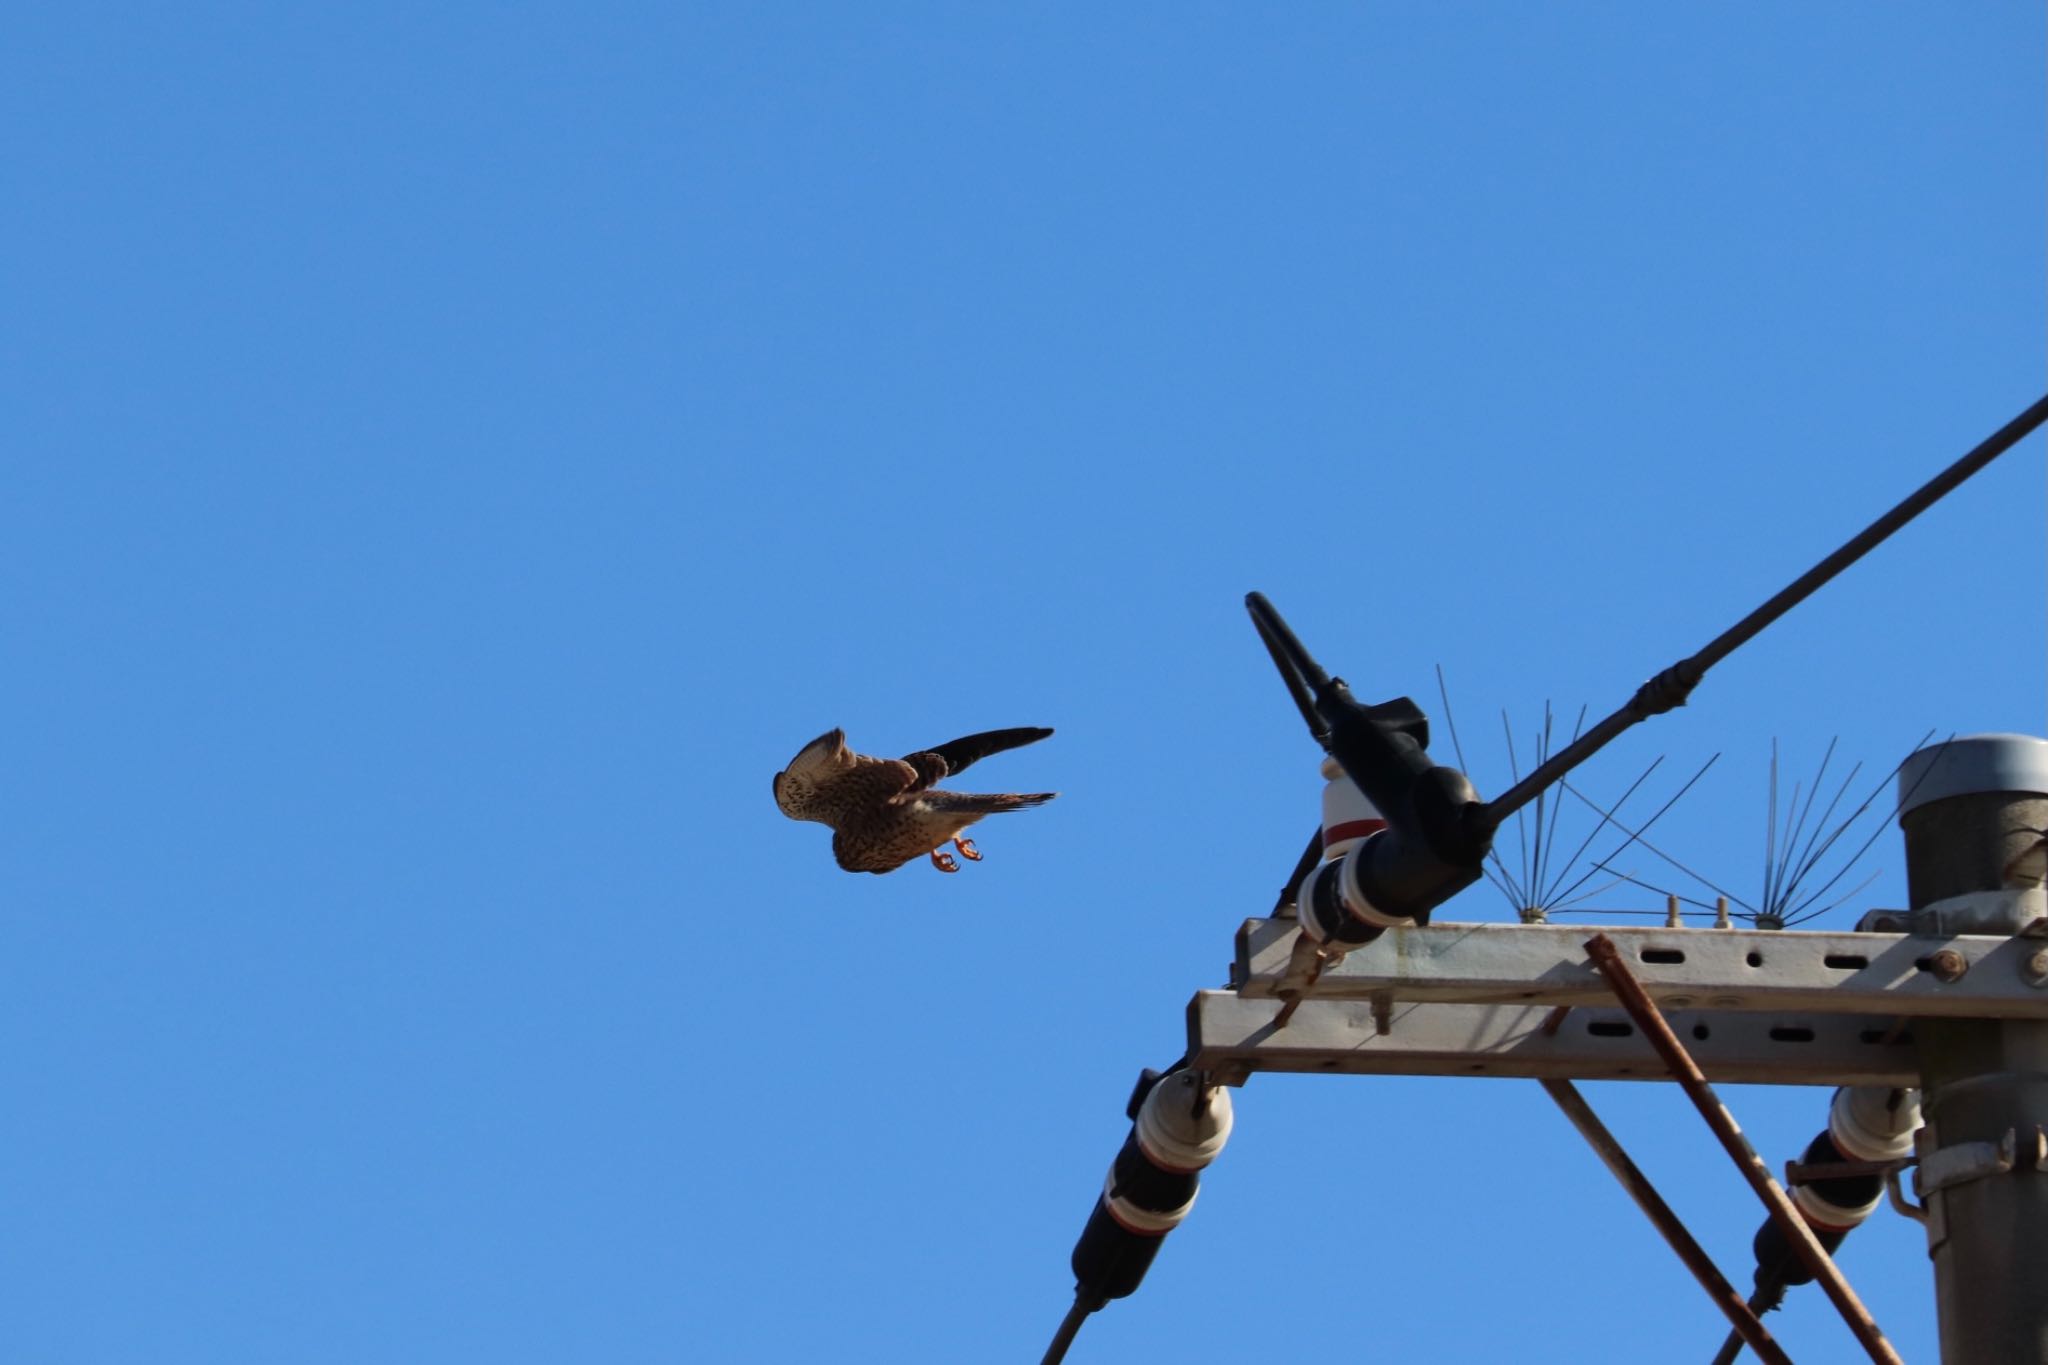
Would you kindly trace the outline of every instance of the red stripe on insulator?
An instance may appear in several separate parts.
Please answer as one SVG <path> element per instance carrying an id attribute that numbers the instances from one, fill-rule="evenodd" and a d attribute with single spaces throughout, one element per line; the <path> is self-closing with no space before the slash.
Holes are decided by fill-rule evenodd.
<path id="1" fill-rule="evenodd" d="M 1324 832 L 1325 848 L 1348 839 L 1363 838 L 1387 828 L 1387 823 L 1383 818 L 1345 822 L 1326 828 Z"/>
<path id="2" fill-rule="evenodd" d="M 1190 1167 L 1181 1167 L 1160 1159 L 1144 1141 L 1141 1134 L 1138 1138 L 1138 1146 L 1146 1161 L 1156 1169 L 1170 1174 L 1181 1175 L 1198 1175 L 1206 1168 L 1206 1164 Z"/>

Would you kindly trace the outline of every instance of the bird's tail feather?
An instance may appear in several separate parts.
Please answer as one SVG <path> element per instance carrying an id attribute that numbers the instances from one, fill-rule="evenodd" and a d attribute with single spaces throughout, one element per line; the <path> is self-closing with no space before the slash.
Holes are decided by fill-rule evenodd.
<path id="1" fill-rule="evenodd" d="M 980 794 L 949 792 L 934 790 L 926 792 L 922 798 L 932 809 L 953 813 L 983 815 L 1024 809 L 1040 805 L 1055 798 L 1059 793 L 1004 794 Z"/>

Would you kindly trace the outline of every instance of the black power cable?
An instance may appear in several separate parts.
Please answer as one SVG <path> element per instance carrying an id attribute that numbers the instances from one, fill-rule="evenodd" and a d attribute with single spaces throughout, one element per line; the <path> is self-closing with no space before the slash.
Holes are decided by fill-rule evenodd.
<path id="1" fill-rule="evenodd" d="M 1478 818 L 1491 829 L 1633 724 L 1682 705 L 1709 668 L 1738 648 L 1949 492 L 2048 421 L 2048 396 L 2043 397 L 1780 591 L 1699 650 L 1645 682 L 1628 702 L 1486 806 Z"/>
<path id="2" fill-rule="evenodd" d="M 1074 1304 L 1065 1317 L 1041 1361 L 1041 1365 L 1060 1365 L 1083 1323 L 1090 1314 L 1103 1306 L 1107 1300 L 1097 1296 L 1077 1294 Z"/>
<path id="3" fill-rule="evenodd" d="M 1491 802 L 1468 801 L 1452 822 L 1439 819 L 1435 842 L 1443 843 L 1448 833 L 1462 855 L 1485 854 L 1494 832 L 1509 817 L 1633 725 L 1682 705 L 1708 670 L 1988 464 L 2048 422 L 2048 396 L 2044 396 L 1705 646 L 1644 682 L 1628 702 L 1539 765 Z M 1255 593 L 1246 599 L 1262 640 L 1316 740 L 1333 753 L 1332 717 L 1325 713 L 1326 695 L 1334 688 L 1348 702 L 1341 680 L 1329 679 L 1263 597 Z M 1459 888 L 1446 882 L 1422 890 L 1418 899 L 1435 905 Z M 1426 719 L 1417 711 L 1414 718 L 1426 743 Z M 1420 905 L 1417 922 L 1425 922 L 1428 905 Z"/>

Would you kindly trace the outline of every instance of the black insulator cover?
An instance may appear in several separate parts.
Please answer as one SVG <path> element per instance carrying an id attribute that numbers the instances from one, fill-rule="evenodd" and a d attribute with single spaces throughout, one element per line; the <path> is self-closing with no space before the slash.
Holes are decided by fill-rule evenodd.
<path id="1" fill-rule="evenodd" d="M 1199 1173 L 1166 1170 L 1153 1163 L 1139 1144 L 1135 1128 L 1128 1135 L 1113 1164 L 1110 1190 L 1098 1199 L 1070 1260 L 1081 1297 L 1118 1298 L 1135 1291 L 1158 1251 L 1166 1231 L 1134 1231 L 1118 1221 L 1107 1205 L 1111 1195 L 1149 1213 L 1167 1215 L 1183 1208 L 1195 1197 L 1199 1184 Z"/>
<path id="2" fill-rule="evenodd" d="M 1846 1210 L 1865 1208 L 1883 1196 L 1884 1178 L 1875 1173 L 1861 1175 L 1843 1176 L 1809 1182 L 1808 1188 L 1830 1204 Z M 1802 1160 L 1808 1163 L 1828 1163 L 1847 1162 L 1853 1159 L 1838 1148 L 1830 1133 L 1824 1132 L 1810 1144 Z"/>
<path id="3" fill-rule="evenodd" d="M 1143 1103 L 1155 1086 L 1168 1075 L 1180 1069 L 1180 1064 L 1164 1073 L 1151 1068 L 1143 1068 L 1127 1102 L 1125 1112 L 1127 1118 L 1135 1121 Z"/>
<path id="4" fill-rule="evenodd" d="M 1352 914 L 1344 903 L 1341 889 L 1344 861 L 1340 859 L 1325 864 L 1311 875 L 1306 892 L 1298 901 L 1297 914 L 1313 922 L 1323 941 L 1356 946 L 1377 939 L 1385 930 Z M 1381 831 L 1370 836 L 1367 843 L 1386 838 L 1387 832 Z"/>
<path id="5" fill-rule="evenodd" d="M 1079 1296 L 1106 1299 L 1128 1296 L 1138 1287 L 1163 1242 L 1163 1234 L 1141 1234 L 1128 1231 L 1113 1218 L 1099 1197 L 1072 1254 L 1071 1263 Z"/>
<path id="6" fill-rule="evenodd" d="M 1195 1197 L 1199 1183 L 1199 1173 L 1166 1170 L 1154 1164 L 1140 1146 L 1134 1129 L 1127 1137 L 1113 1164 L 1113 1190 L 1116 1195 L 1149 1212 L 1167 1214 L 1180 1209 Z"/>
<path id="7" fill-rule="evenodd" d="M 1390 917 L 1411 918 L 1419 924 L 1427 924 L 1432 910 L 1475 882 L 1482 876 L 1484 851 L 1467 862 L 1448 861 L 1435 851 L 1440 833 L 1445 842 L 1468 837 L 1430 819 L 1398 811 L 1389 817 L 1391 828 L 1375 835 L 1358 851 L 1364 860 L 1358 876 L 1359 886 L 1374 909 Z M 1475 803 L 1461 809 L 1478 810 Z"/>
<path id="8" fill-rule="evenodd" d="M 1752 1246 L 1757 1256 L 1756 1283 L 1786 1286 L 1810 1283 L 1814 1276 L 1792 1249 L 1774 1220 L 1767 1220 L 1758 1230 Z M 1813 1234 L 1821 1246 L 1832 1256 L 1846 1236 L 1848 1229 L 1812 1227 Z"/>
<path id="9" fill-rule="evenodd" d="M 1492 834 L 1474 817 L 1482 808 L 1465 774 L 1435 764 L 1427 752 L 1427 720 L 1411 700 L 1402 697 L 1373 707 L 1357 703 L 1341 680 L 1333 680 L 1317 694 L 1317 709 L 1329 728 L 1325 747 L 1391 826 L 1373 839 L 1364 853 L 1359 882 L 1375 909 L 1392 918 L 1411 917 L 1424 924 L 1433 908 L 1479 879 Z"/>
<path id="10" fill-rule="evenodd" d="M 1787 1286 L 1809 1283 L 1814 1277 L 1788 1242 L 1775 1219 L 1767 1217 L 1753 1238 L 1757 1285 Z M 1845 1208 L 1862 1207 L 1882 1192 L 1883 1177 L 1874 1175 L 1850 1176 L 1812 1182 L 1812 1188 L 1830 1203 Z M 1842 1162 L 1849 1159 L 1840 1152 L 1829 1133 L 1824 1131 L 1809 1144 L 1801 1159 L 1805 1164 Z M 1817 1242 L 1832 1255 L 1842 1242 L 1850 1229 L 1818 1226 L 1809 1222 Z"/>

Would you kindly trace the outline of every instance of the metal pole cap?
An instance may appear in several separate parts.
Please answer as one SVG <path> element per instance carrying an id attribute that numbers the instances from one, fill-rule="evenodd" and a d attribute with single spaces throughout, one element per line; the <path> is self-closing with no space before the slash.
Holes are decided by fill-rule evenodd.
<path id="1" fill-rule="evenodd" d="M 1899 814 L 1901 821 L 1915 809 L 1955 796 L 1997 793 L 2048 795 L 2048 740 L 2021 734 L 1994 733 L 1964 736 L 1918 750 L 1906 760 L 1898 772 Z"/>

